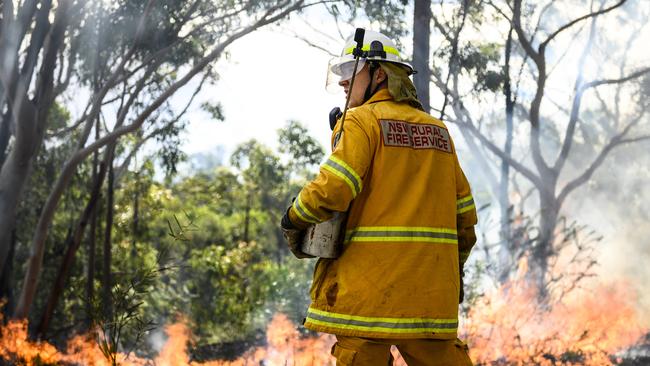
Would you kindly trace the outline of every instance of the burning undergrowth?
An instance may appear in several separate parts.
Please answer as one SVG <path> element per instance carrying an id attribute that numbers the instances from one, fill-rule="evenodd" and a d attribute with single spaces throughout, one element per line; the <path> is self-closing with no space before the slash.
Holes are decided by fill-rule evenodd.
<path id="1" fill-rule="evenodd" d="M 472 305 L 461 330 L 462 337 L 470 342 L 472 360 L 479 365 L 621 365 L 626 366 L 647 365 L 650 360 L 650 335 L 639 319 L 635 304 L 635 292 L 625 283 L 592 286 L 589 290 L 577 290 L 550 305 L 539 304 L 537 290 L 522 278 L 487 292 Z M 183 321 L 166 327 L 167 340 L 156 358 L 147 360 L 134 355 L 116 354 L 116 365 L 194 366 L 295 365 L 333 366 L 336 361 L 328 354 L 335 339 L 331 336 L 305 337 L 299 333 L 296 326 L 284 314 L 276 314 L 268 326 L 265 344 L 247 349 L 238 358 L 226 360 L 198 361 L 193 355 L 192 334 Z M 70 339 L 66 349 L 62 351 L 45 342 L 29 342 L 26 322 L 8 322 L 0 331 L 0 357 L 11 364 L 26 365 L 110 365 L 97 343 L 97 336 L 76 336 Z M 394 351 L 397 365 L 405 365 L 398 353 Z"/>
<path id="2" fill-rule="evenodd" d="M 648 328 L 641 324 L 640 315 L 635 306 L 636 293 L 629 284 L 622 282 L 607 284 L 597 284 L 587 289 L 576 289 L 561 299 L 545 303 L 540 302 L 537 289 L 521 278 L 488 292 L 474 304 L 466 319 L 463 332 L 470 341 L 472 360 L 481 365 L 636 365 L 639 360 L 649 360 L 643 350 L 650 344 Z"/>

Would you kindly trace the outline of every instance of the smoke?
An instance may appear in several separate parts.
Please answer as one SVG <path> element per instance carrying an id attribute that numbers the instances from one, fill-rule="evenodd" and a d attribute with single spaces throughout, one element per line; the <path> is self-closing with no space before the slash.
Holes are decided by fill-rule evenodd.
<path id="1" fill-rule="evenodd" d="M 627 280 L 637 292 L 638 298 L 637 306 L 640 312 L 641 319 L 645 325 L 650 326 L 650 288 L 650 246 L 650 224 L 650 208 L 646 206 L 650 199 L 650 189 L 648 185 L 650 178 L 650 158 L 646 153 L 650 147 L 650 143 L 640 143 L 636 145 L 624 147 L 613 154 L 600 170 L 586 189 L 578 193 L 567 207 L 567 212 L 581 221 L 589 225 L 603 236 L 603 240 L 598 246 L 598 256 L 597 281 L 604 282 Z M 585 156 L 583 160 L 587 161 L 589 157 Z"/>

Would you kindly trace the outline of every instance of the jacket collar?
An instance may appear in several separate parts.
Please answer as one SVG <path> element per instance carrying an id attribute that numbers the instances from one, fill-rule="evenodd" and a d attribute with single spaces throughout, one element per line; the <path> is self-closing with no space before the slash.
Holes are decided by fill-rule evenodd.
<path id="1" fill-rule="evenodd" d="M 388 100 L 392 100 L 393 98 L 390 94 L 388 88 L 385 88 L 378 91 L 367 101 L 363 104 L 370 104 L 374 103 Z"/>

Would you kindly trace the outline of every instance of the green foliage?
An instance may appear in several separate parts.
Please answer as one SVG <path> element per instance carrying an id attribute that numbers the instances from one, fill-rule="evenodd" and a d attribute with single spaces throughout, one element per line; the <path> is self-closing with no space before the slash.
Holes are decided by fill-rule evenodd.
<path id="1" fill-rule="evenodd" d="M 505 79 L 505 76 L 499 64 L 501 53 L 500 45 L 492 43 L 478 45 L 466 45 L 459 53 L 459 58 L 460 66 L 475 77 L 476 82 L 474 87 L 475 91 L 487 91 L 496 92 L 500 90 Z"/>
<path id="2" fill-rule="evenodd" d="M 132 352 L 139 344 L 147 333 L 154 328 L 154 323 L 143 310 L 146 306 L 145 301 L 147 294 L 153 291 L 155 285 L 162 272 L 169 269 L 162 266 L 156 260 L 152 261 L 151 258 L 145 258 L 144 262 L 137 266 L 130 266 L 131 273 L 121 273 L 116 279 L 116 283 L 111 290 L 111 310 L 108 312 L 103 309 L 99 299 L 93 299 L 91 319 L 100 331 L 98 342 L 101 351 L 111 365 L 117 365 L 117 352 Z M 130 350 L 119 350 L 122 344 L 129 344 Z"/>
<path id="3" fill-rule="evenodd" d="M 148 353 L 147 347 L 140 348 L 141 340 L 153 326 L 163 326 L 183 313 L 200 344 L 245 339 L 260 331 L 276 311 L 284 311 L 299 323 L 306 309 L 313 261 L 300 261 L 290 256 L 279 229 L 280 219 L 300 187 L 316 170 L 316 165 L 323 157 L 323 150 L 300 123 L 291 121 L 278 134 L 282 151 L 273 151 L 255 140 L 239 145 L 230 158 L 233 166 L 219 166 L 211 170 L 194 172 L 174 180 L 156 181 L 156 154 L 140 159 L 117 182 L 114 206 L 114 223 L 111 241 L 113 285 L 111 290 L 112 312 L 105 313 L 98 297 L 102 291 L 103 235 L 106 199 L 102 199 L 98 209 L 99 225 L 94 235 L 88 230 L 70 274 L 68 284 L 59 302 L 47 336 L 64 339 L 72 330 L 83 332 L 88 316 L 102 329 L 101 348 L 111 363 L 116 351 Z M 64 243 L 88 198 L 92 165 L 90 160 L 83 164 L 55 217 L 49 240 L 40 287 L 30 324 L 37 324 L 65 251 Z M 19 264 L 26 261 L 31 233 L 56 172 L 55 167 L 62 164 L 70 147 L 67 140 L 41 153 L 36 161 L 17 228 L 18 245 L 15 260 Z M 86 297 L 89 234 L 96 236 L 94 294 L 92 300 Z M 19 288 L 24 269 L 18 265 L 14 272 L 14 288 Z M 67 118 L 67 112 L 58 106 L 52 113 L 57 118 Z M 90 315 L 85 311 L 88 300 L 92 309 Z"/>
<path id="4" fill-rule="evenodd" d="M 152 171 L 129 173 L 117 201 L 115 240 L 119 243 L 119 255 L 116 261 L 117 268 L 147 267 L 164 247 L 175 269 L 164 273 L 156 280 L 155 291 L 148 293 L 141 310 L 152 316 L 158 325 L 168 321 L 179 313 L 186 315 L 199 344 L 245 339 L 261 329 L 275 311 L 286 311 L 299 322 L 307 305 L 312 266 L 311 261 L 299 261 L 289 255 L 278 227 L 280 219 L 299 186 L 289 180 L 292 176 L 304 182 L 308 168 L 315 169 L 315 164 L 322 159 L 323 150 L 298 122 L 290 122 L 278 134 L 288 161 L 257 141 L 249 141 L 237 147 L 231 157 L 232 167 L 220 166 L 211 171 L 201 171 L 182 178 L 168 186 L 152 181 Z M 136 197 L 138 201 L 140 220 L 139 234 L 134 236 L 131 229 Z"/>
<path id="5" fill-rule="evenodd" d="M 224 121 L 225 117 L 223 113 L 223 108 L 221 104 L 219 103 L 213 103 L 206 101 L 201 104 L 201 109 L 208 113 L 214 121 Z"/>
<path id="6" fill-rule="evenodd" d="M 309 135 L 306 128 L 296 121 L 289 121 L 285 127 L 279 131 L 280 152 L 284 153 L 289 155 L 291 168 L 295 170 L 305 170 L 318 164 L 323 160 L 324 154 L 324 150 L 316 140 Z"/>

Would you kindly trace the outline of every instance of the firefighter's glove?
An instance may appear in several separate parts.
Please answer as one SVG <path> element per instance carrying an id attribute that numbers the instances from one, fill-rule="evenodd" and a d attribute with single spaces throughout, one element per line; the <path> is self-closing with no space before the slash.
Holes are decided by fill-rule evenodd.
<path id="1" fill-rule="evenodd" d="M 292 252 L 294 256 L 300 259 L 307 258 L 313 258 L 314 256 L 304 253 L 301 250 L 302 243 L 306 232 L 306 230 L 300 229 L 293 224 L 289 218 L 288 212 L 289 212 L 290 207 L 285 213 L 281 221 L 281 228 L 285 239 L 291 252 Z"/>
<path id="2" fill-rule="evenodd" d="M 464 275 L 464 271 L 462 270 L 458 273 L 460 273 L 459 284 L 459 304 L 461 304 L 463 302 L 464 298 L 464 281 L 463 279 Z"/>

